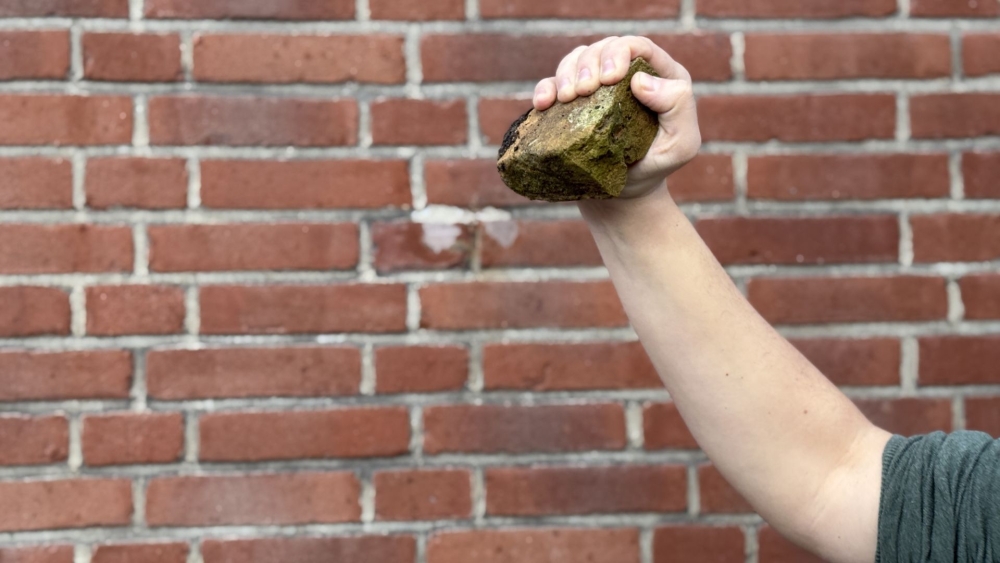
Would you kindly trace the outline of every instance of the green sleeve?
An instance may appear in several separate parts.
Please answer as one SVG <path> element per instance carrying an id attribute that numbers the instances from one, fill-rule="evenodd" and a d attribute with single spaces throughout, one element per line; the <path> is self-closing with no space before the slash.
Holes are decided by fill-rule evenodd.
<path id="1" fill-rule="evenodd" d="M 956 562 L 1000 562 L 1000 442 L 983 433 L 975 432 L 957 432 L 952 434 L 938 433 L 906 439 L 897 435 L 890 440 L 883 455 L 883 478 L 879 516 L 877 563 Z"/>

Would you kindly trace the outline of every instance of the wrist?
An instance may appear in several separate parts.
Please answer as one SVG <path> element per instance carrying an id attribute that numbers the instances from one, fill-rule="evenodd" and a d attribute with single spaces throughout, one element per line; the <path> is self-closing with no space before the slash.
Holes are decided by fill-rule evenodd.
<path id="1" fill-rule="evenodd" d="M 619 198 L 607 200 L 582 200 L 577 203 L 583 217 L 597 236 L 605 236 L 617 239 L 630 239 L 636 236 L 647 236 L 654 231 L 687 222 L 685 217 L 665 187 L 659 187 L 642 196 L 630 198 Z"/>

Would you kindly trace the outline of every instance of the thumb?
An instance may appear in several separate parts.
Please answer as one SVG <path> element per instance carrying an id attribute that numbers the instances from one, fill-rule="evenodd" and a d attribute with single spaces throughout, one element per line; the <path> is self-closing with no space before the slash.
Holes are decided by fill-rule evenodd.
<path id="1" fill-rule="evenodd" d="M 658 114 L 666 114 L 684 104 L 693 97 L 691 83 L 685 80 L 657 78 L 641 72 L 634 75 L 631 82 L 632 92 L 640 102 Z"/>

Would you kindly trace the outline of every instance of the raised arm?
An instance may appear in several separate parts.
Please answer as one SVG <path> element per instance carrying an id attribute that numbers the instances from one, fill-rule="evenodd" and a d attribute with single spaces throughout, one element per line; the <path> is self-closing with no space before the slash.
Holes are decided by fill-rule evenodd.
<path id="1" fill-rule="evenodd" d="M 890 435 L 872 425 L 854 405 L 751 307 L 664 188 L 664 179 L 697 155 L 701 142 L 689 73 L 652 42 L 640 37 L 610 38 L 589 47 L 577 49 L 563 60 L 555 77 L 538 83 L 534 102 L 538 110 L 594 92 L 599 85 L 620 82 L 632 57 L 644 56 L 664 79 L 636 74 L 631 87 L 639 100 L 660 114 L 660 130 L 648 157 L 633 166 L 623 198 L 610 201 L 585 201 L 580 204 L 632 324 L 694 437 L 722 473 L 769 523 L 789 539 L 833 562 L 870 563 L 875 559 L 882 453 Z"/>

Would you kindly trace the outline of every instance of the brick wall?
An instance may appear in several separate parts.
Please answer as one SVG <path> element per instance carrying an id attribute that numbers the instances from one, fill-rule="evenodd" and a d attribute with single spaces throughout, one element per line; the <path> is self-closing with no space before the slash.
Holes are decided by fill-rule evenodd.
<path id="1" fill-rule="evenodd" d="M 1000 434 L 1000 9 L 995 0 L 0 0 L 0 387 L 0 560 L 54 563 L 158 562 L 535 563 L 799 562 L 807 560 L 764 525 L 698 451 L 638 344 L 574 205 L 532 205 L 504 189 L 493 170 L 496 146 L 508 124 L 529 105 L 526 94 L 574 46 L 608 34 L 647 33 L 687 65 L 696 79 L 705 146 L 702 156 L 671 180 L 671 190 L 754 305 L 879 423 L 902 434 L 973 427 Z"/>

